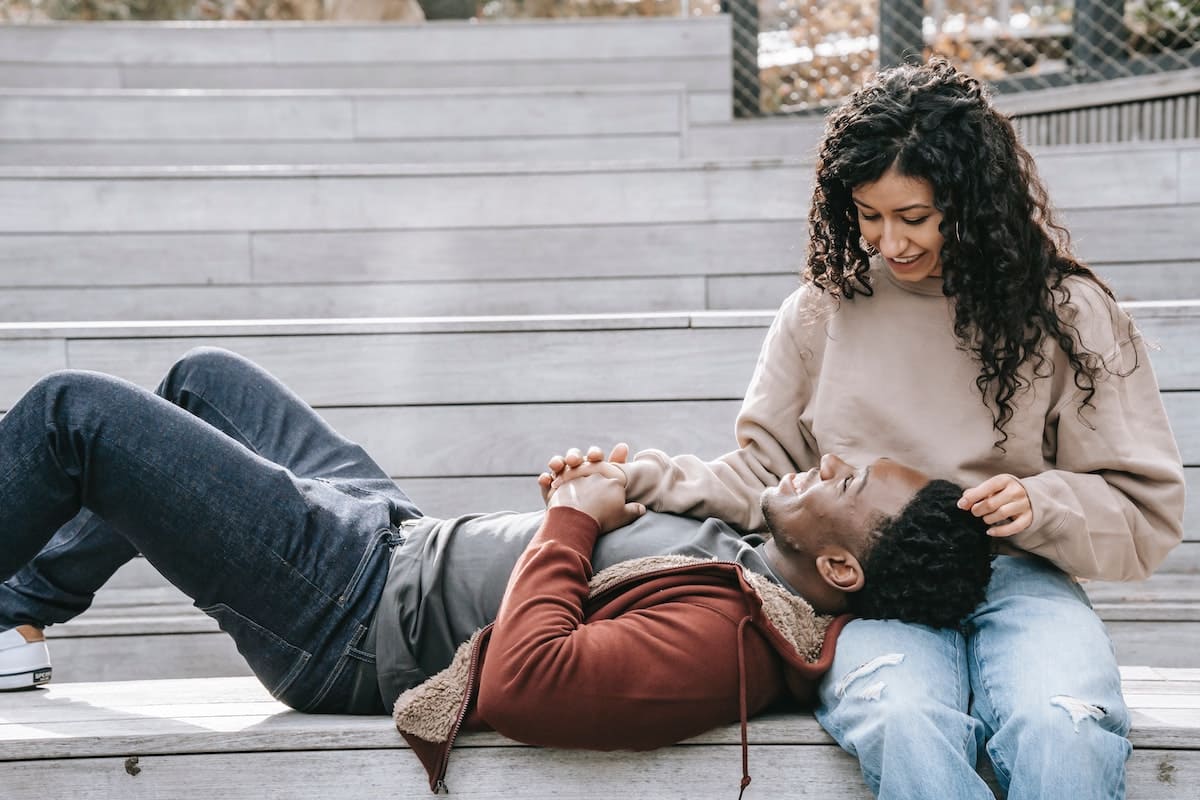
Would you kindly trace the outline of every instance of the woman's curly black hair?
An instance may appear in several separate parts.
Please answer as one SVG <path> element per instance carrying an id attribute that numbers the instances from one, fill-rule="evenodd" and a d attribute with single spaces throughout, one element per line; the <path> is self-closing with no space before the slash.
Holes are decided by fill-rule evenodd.
<path id="1" fill-rule="evenodd" d="M 847 594 L 848 610 L 857 616 L 870 619 L 894 619 L 941 628 L 958 626 L 983 600 L 992 569 L 991 544 L 983 520 L 956 506 L 964 489 L 949 481 L 935 480 L 920 489 L 897 515 L 886 518 L 872 530 L 866 552 L 860 559 L 864 572 L 863 589 Z"/>
<path id="2" fill-rule="evenodd" d="M 927 180 L 932 186 L 935 207 L 944 214 L 939 229 L 944 239 L 941 257 L 944 293 L 955 301 L 954 335 L 982 364 L 975 384 L 992 411 L 998 447 L 1003 449 L 1015 394 L 1029 382 L 1017 370 L 1032 358 L 1035 375 L 1045 374 L 1046 360 L 1040 349 L 1045 337 L 1051 337 L 1065 353 L 1082 394 L 1081 410 L 1090 403 L 1103 361 L 1078 342 L 1075 327 L 1061 318 L 1057 310 L 1071 298 L 1063 279 L 1070 275 L 1088 276 L 1112 298 L 1112 290 L 1070 254 L 1069 234 L 1055 219 L 1030 153 L 1018 142 L 1012 123 L 992 106 L 982 85 L 941 58 L 924 65 L 905 65 L 879 73 L 830 114 L 818 156 L 816 182 L 810 213 L 810 244 L 803 279 L 839 298 L 853 299 L 856 293 L 870 296 L 869 253 L 861 237 L 857 212 L 850 193 L 857 187 L 878 180 L 893 164 L 901 175 Z"/>

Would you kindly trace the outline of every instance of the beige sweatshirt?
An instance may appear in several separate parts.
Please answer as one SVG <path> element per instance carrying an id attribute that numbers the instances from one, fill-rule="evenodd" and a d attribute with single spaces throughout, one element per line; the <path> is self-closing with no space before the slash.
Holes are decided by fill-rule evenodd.
<path id="1" fill-rule="evenodd" d="M 1030 363 L 1022 369 L 1032 386 L 1017 394 L 1004 453 L 996 447 L 991 412 L 975 386 L 979 363 L 958 345 L 952 330 L 952 303 L 941 294 L 940 277 L 909 285 L 895 280 L 884 266 L 872 270 L 875 295 L 838 303 L 809 286 L 785 300 L 766 337 L 735 428 L 739 448 L 709 463 L 690 455 L 671 457 L 657 450 L 640 451 L 626 466 L 629 497 L 655 510 L 722 519 L 747 531 L 763 527 L 759 494 L 785 474 L 815 467 L 823 453 L 831 452 L 858 466 L 885 456 L 969 487 L 1002 472 L 1018 476 L 1029 494 L 1034 516 L 1031 528 L 1006 540 L 1083 579 L 1132 580 L 1147 577 L 1182 538 L 1184 483 L 1181 461 L 1144 343 L 1127 316 L 1092 280 L 1068 278 L 1071 300 L 1061 308 L 1062 319 L 1075 325 L 1087 349 L 1103 356 L 1113 373 L 1102 372 L 1090 407 L 1082 409 L 1068 361 L 1058 345 L 1047 341 L 1044 351 L 1052 368 L 1036 378 Z"/>

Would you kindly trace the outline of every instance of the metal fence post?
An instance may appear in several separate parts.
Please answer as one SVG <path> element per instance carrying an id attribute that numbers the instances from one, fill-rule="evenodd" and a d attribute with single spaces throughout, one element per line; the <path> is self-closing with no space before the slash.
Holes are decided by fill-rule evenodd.
<path id="1" fill-rule="evenodd" d="M 1129 39 L 1129 32 L 1124 20 L 1124 0 L 1076 0 L 1073 17 L 1073 42 L 1071 53 L 1078 79 L 1088 81 L 1100 80 L 1105 74 L 1105 66 L 1125 57 L 1126 44 Z"/>
<path id="2" fill-rule="evenodd" d="M 733 115 L 740 118 L 761 116 L 761 84 L 758 66 L 758 46 L 759 18 L 757 0 L 721 0 L 721 12 L 730 14 L 732 29 L 733 92 Z"/>
<path id="3" fill-rule="evenodd" d="M 923 22 L 924 16 L 924 0 L 880 0 L 879 13 L 879 65 L 880 69 L 896 66 L 914 57 L 920 60 L 924 49 Z"/>

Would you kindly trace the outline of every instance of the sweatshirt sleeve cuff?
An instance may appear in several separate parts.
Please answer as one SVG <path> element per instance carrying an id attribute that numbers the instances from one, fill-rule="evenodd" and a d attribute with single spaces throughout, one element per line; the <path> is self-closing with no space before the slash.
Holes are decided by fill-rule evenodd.
<path id="1" fill-rule="evenodd" d="M 647 505 L 643 498 L 649 494 L 658 481 L 661 470 L 658 465 L 648 460 L 634 460 L 636 461 L 615 465 L 624 472 L 626 479 L 625 491 L 628 502 L 642 502 Z"/>
<path id="2" fill-rule="evenodd" d="M 531 544 L 552 540 L 571 548 L 590 560 L 595 543 L 600 534 L 600 524 L 587 513 L 577 509 L 565 506 L 556 506 L 548 509 L 542 525 Z"/>
<path id="3" fill-rule="evenodd" d="M 1031 551 L 1050 542 L 1060 531 L 1065 521 L 1066 517 L 1053 497 L 1053 489 L 1046 484 L 1054 480 L 1047 475 L 1033 475 L 1019 480 L 1029 497 L 1033 518 L 1030 525 L 1026 530 L 1011 537 L 1011 542 L 1022 549 Z"/>

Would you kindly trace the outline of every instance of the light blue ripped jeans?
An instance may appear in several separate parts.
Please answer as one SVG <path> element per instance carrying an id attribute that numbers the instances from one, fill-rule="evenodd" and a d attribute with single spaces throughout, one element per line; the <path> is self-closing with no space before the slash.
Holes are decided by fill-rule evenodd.
<path id="1" fill-rule="evenodd" d="M 979 750 L 985 746 L 999 784 L 1010 800 L 1121 798 L 1125 797 L 1125 763 L 1132 749 L 1126 737 L 1130 717 L 1122 697 L 1117 663 L 1108 634 L 1078 585 L 1044 560 L 998 556 L 985 601 L 967 621 L 963 633 L 889 621 L 854 620 L 839 636 L 833 667 L 822 683 L 818 721 L 848 751 L 858 757 L 865 782 L 880 800 L 983 800 L 994 795 L 975 770 Z"/>

